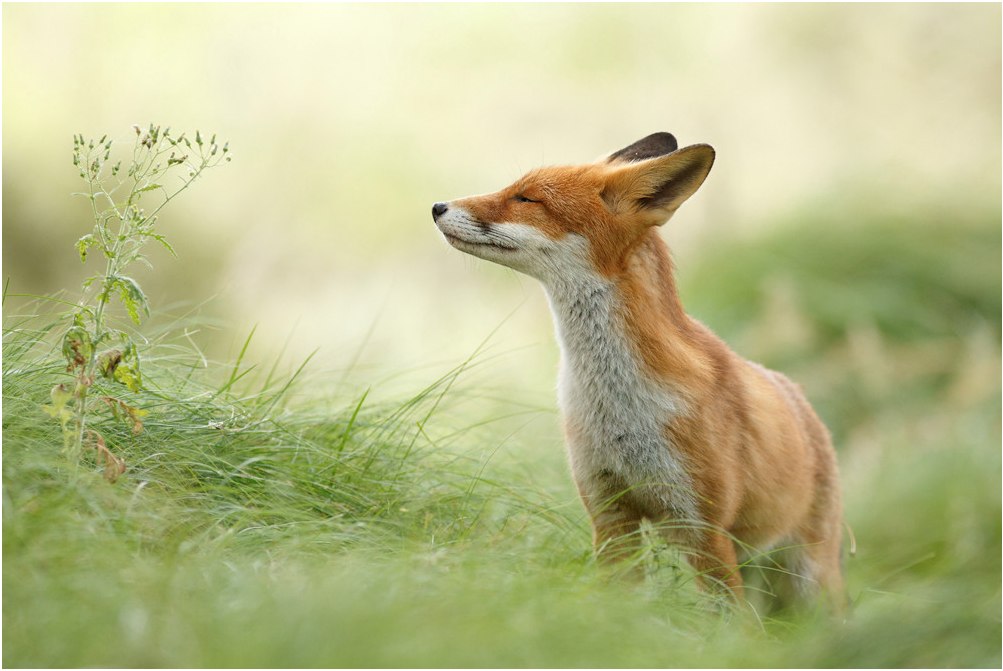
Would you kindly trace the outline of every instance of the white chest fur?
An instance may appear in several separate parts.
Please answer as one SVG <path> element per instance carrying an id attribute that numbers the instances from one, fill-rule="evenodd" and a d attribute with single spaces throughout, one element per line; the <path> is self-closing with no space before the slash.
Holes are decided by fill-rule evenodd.
<path id="1" fill-rule="evenodd" d="M 614 481 L 631 490 L 630 494 L 651 516 L 696 519 L 696 505 L 690 479 L 680 458 L 667 439 L 666 425 L 683 410 L 679 400 L 665 383 L 655 380 L 645 369 L 626 331 L 621 297 L 615 284 L 599 275 L 577 273 L 575 277 L 546 283 L 562 354 L 558 387 L 559 403 L 569 430 L 569 456 L 576 481 L 586 490 L 602 487 L 602 482 Z M 619 492 L 594 493 L 606 496 Z"/>

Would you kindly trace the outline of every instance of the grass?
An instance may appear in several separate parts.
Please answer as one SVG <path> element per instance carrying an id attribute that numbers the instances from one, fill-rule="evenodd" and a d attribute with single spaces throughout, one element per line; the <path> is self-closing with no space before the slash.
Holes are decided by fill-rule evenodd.
<path id="1" fill-rule="evenodd" d="M 598 572 L 591 558 L 588 526 L 563 465 L 560 441 L 532 445 L 523 423 L 551 415 L 485 397 L 481 368 L 491 363 L 478 354 L 405 398 L 385 398 L 365 384 L 330 387 L 331 378 L 309 368 L 284 374 L 242 361 L 207 365 L 174 327 L 154 337 L 143 359 L 147 388 L 131 399 L 151 412 L 139 437 L 106 417 L 99 428 L 130 468 L 117 484 L 109 485 L 95 468 L 72 469 L 60 454 L 60 429 L 39 410 L 62 373 L 40 306 L 5 307 L 3 387 L 3 662 L 5 666 L 579 667 L 754 666 L 1000 666 L 999 239 L 998 212 L 969 224 L 943 227 L 933 217 L 904 226 L 876 216 L 839 231 L 814 223 L 748 242 L 683 273 L 686 304 L 744 352 L 801 379 L 839 439 L 846 507 L 859 551 L 846 564 L 853 609 L 845 624 L 814 616 L 759 621 L 700 595 L 673 550 L 651 542 L 646 552 L 647 579 L 627 585 Z M 825 229 L 825 254 L 808 235 Z M 882 271 L 855 272 L 892 256 Z"/>

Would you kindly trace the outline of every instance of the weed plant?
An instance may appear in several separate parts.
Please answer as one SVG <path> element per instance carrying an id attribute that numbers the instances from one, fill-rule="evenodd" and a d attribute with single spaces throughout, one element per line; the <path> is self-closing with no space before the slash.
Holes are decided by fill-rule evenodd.
<path id="1" fill-rule="evenodd" d="M 197 130 L 193 142 L 184 135 L 172 136 L 169 129 L 151 124 L 146 130 L 133 126 L 135 138 L 123 177 L 121 158 L 112 163 L 114 142 L 106 135 L 95 141 L 76 134 L 73 139 L 73 162 L 88 190 L 79 194 L 88 200 L 93 221 L 93 228 L 75 243 L 82 263 L 92 250 L 100 252 L 105 264 L 104 270 L 83 280 L 83 297 L 69 316 L 70 325 L 62 339 L 62 351 L 72 383 L 56 383 L 50 391 L 51 404 L 42 407 L 61 424 L 65 452 L 73 465 L 78 462 L 85 446 L 93 449 L 104 466 L 105 478 L 113 482 L 126 470 L 125 462 L 108 448 L 103 434 L 87 424 L 96 400 L 104 403 L 115 417 L 121 417 L 136 435 L 142 432 L 146 410 L 131 405 L 114 390 L 104 388 L 101 379 L 122 385 L 133 393 L 142 388 L 139 351 L 129 331 L 109 327 L 107 313 L 113 297 L 117 297 L 135 325 L 141 324 L 141 314 L 151 314 L 147 298 L 137 281 L 126 274 L 135 263 L 149 263 L 143 251 L 148 242 L 157 241 L 174 255 L 174 250 L 157 228 L 158 214 L 208 169 L 230 160 L 228 144 L 218 147 L 215 134 L 206 142 Z M 148 212 L 144 207 L 143 198 L 160 196 Z"/>

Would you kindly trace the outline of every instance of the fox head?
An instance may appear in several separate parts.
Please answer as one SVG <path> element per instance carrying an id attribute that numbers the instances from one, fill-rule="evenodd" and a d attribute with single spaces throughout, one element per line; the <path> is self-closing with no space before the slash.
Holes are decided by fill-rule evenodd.
<path id="1" fill-rule="evenodd" d="M 434 222 L 450 245 L 469 254 L 516 269 L 546 282 L 579 272 L 598 272 L 610 278 L 623 269 L 633 249 L 652 227 L 664 224 L 684 201 L 698 189 L 711 169 L 716 152 L 707 144 L 696 144 L 679 149 L 675 139 L 670 133 L 654 133 L 596 162 L 579 166 L 548 167 L 534 170 L 499 192 L 437 203 L 432 208 Z"/>

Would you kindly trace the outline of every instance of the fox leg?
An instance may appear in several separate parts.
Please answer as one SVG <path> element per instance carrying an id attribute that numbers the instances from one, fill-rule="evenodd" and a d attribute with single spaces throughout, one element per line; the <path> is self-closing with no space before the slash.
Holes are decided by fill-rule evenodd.
<path id="1" fill-rule="evenodd" d="M 592 516 L 593 538 L 593 546 L 598 559 L 603 563 L 609 565 L 631 557 L 635 554 L 640 546 L 640 526 L 642 518 L 628 507 L 614 504 Z"/>
<path id="2" fill-rule="evenodd" d="M 576 483 L 581 498 L 590 517 L 593 533 L 593 546 L 597 558 L 602 564 L 611 565 L 635 555 L 641 544 L 641 535 L 640 528 L 643 515 L 632 502 L 628 494 L 626 485 L 617 477 L 606 471 L 601 471 L 592 477 L 576 478 Z"/>
<path id="3" fill-rule="evenodd" d="M 737 563 L 737 555 L 734 543 L 730 538 L 717 531 L 708 531 L 698 545 L 695 553 L 689 557 L 690 564 L 700 573 L 701 584 L 710 591 L 726 591 L 737 601 L 742 601 L 744 597 L 743 582 Z"/>
<path id="4" fill-rule="evenodd" d="M 814 608 L 820 600 L 832 613 L 841 613 L 848 603 L 843 581 L 841 553 L 841 523 L 838 515 L 833 515 L 827 521 L 814 518 L 781 542 L 778 549 L 771 552 L 770 569 L 767 575 L 767 592 L 774 597 L 768 606 L 771 611 L 789 609 L 801 610 Z"/>
<path id="5" fill-rule="evenodd" d="M 846 608 L 846 596 L 842 572 L 841 549 L 841 529 L 835 523 L 827 536 L 821 537 L 816 533 L 806 534 L 802 545 L 793 552 L 794 558 L 791 563 L 789 579 L 793 586 L 795 599 L 802 604 L 812 603 L 820 594 L 829 608 L 838 614 Z"/>
<path id="6" fill-rule="evenodd" d="M 795 600 L 803 604 L 811 603 L 821 595 L 829 608 L 836 613 L 842 612 L 847 604 L 842 568 L 842 513 L 838 485 L 833 478 L 828 478 L 820 487 L 811 513 L 794 534 L 791 569 Z"/>

